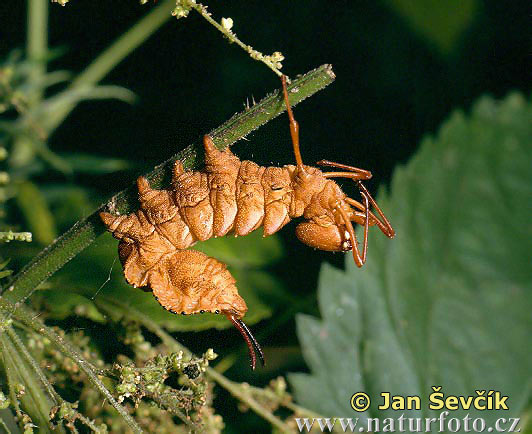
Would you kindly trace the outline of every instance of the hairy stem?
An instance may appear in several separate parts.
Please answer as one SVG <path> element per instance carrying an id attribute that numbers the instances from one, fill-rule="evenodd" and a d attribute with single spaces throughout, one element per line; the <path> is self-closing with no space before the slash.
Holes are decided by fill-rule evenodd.
<path id="1" fill-rule="evenodd" d="M 26 347 L 13 328 L 10 327 L 5 330 L 7 334 L 15 345 L 25 360 L 32 369 L 41 382 L 48 394 L 51 400 L 54 405 L 58 405 L 62 399 L 57 393 L 42 371 L 36 360 L 33 358 Z"/>
<path id="2" fill-rule="evenodd" d="M 121 213 L 130 212 L 138 205 L 136 190 L 132 186 L 114 195 L 109 202 L 84 219 L 79 221 L 69 230 L 41 252 L 11 280 L 2 296 L 16 307 L 30 297 L 37 286 L 52 275 L 70 260 L 92 243 L 106 229 L 97 214 L 106 207 Z M 210 133 L 216 145 L 221 148 L 229 146 L 286 110 L 279 90 L 265 97 L 262 101 L 238 114 Z M 334 74 L 330 65 L 323 65 L 293 81 L 289 88 L 290 104 L 294 105 L 322 89 L 334 80 Z M 176 159 L 181 160 L 186 168 L 198 168 L 197 146 L 191 145 L 161 164 L 145 175 L 149 180 L 153 188 L 159 188 L 168 182 L 171 168 Z"/>
<path id="3" fill-rule="evenodd" d="M 32 417 L 33 423 L 45 431 L 49 428 L 49 412 L 53 404 L 44 393 L 37 379 L 31 369 L 21 357 L 10 337 L 5 333 L 0 334 L 0 345 L 2 349 L 4 364 L 9 384 L 10 396 L 14 403 L 19 400 L 23 403 L 23 407 L 26 413 Z M 16 385 L 24 386 L 24 390 L 17 393 L 13 388 Z M 17 412 L 19 417 L 18 424 L 22 423 L 20 408 Z"/>
<path id="4" fill-rule="evenodd" d="M 11 431 L 3 419 L 0 419 L 0 426 L 5 430 L 6 434 L 11 434 Z"/>
<path id="5" fill-rule="evenodd" d="M 59 405 L 66 401 L 57 393 L 47 378 L 39 365 L 29 352 L 24 343 L 12 327 L 8 327 L 5 331 L 24 359 L 31 368 L 44 387 L 54 405 Z M 76 412 L 76 416 L 79 420 L 93 431 L 98 433 L 98 427 L 89 419 L 79 412 Z"/>

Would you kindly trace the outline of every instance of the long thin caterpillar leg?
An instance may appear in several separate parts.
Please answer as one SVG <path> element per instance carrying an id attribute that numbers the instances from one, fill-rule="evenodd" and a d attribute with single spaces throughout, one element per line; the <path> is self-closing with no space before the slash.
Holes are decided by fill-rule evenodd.
<path id="1" fill-rule="evenodd" d="M 326 178 L 337 178 L 335 177 L 347 178 L 352 179 L 356 181 L 362 180 L 366 180 L 371 178 L 371 176 L 368 178 L 367 174 L 362 173 L 350 172 L 324 172 L 323 175 Z"/>
<path id="2" fill-rule="evenodd" d="M 389 231 L 385 224 L 378 219 L 371 211 L 369 211 L 370 225 L 377 225 L 381 231 L 386 235 Z M 347 197 L 345 199 L 348 204 L 353 206 L 362 211 L 363 213 L 354 212 L 356 217 L 363 217 L 366 210 L 366 207 L 359 202 L 351 198 Z M 357 219 L 357 223 L 359 222 Z"/>
<path id="3" fill-rule="evenodd" d="M 352 224 L 346 212 L 340 206 L 336 208 L 342 217 L 347 230 L 353 242 L 352 250 L 355 263 L 358 267 L 362 267 L 366 261 L 365 254 L 366 250 L 363 249 L 362 257 L 359 250 L 357 237 Z M 366 222 L 367 225 L 367 219 Z"/>
<path id="4" fill-rule="evenodd" d="M 362 256 L 363 258 L 364 263 L 366 259 L 368 241 L 369 221 L 369 201 L 367 195 L 364 193 L 362 193 L 365 203 L 365 218 L 364 231 L 363 250 Z"/>
<path id="5" fill-rule="evenodd" d="M 226 312 L 225 315 L 232 323 L 239 332 L 240 332 L 247 344 L 249 353 L 251 366 L 252 370 L 255 370 L 256 364 L 256 353 L 258 353 L 262 366 L 266 365 L 265 364 L 264 355 L 262 350 L 259 344 L 249 329 L 243 321 L 232 313 Z"/>
<path id="6" fill-rule="evenodd" d="M 304 168 L 300 151 L 299 140 L 299 127 L 298 123 L 295 119 L 289 102 L 286 81 L 286 77 L 284 74 L 281 78 L 282 82 L 284 96 L 284 100 L 286 105 L 290 124 L 290 130 L 293 146 L 296 163 L 298 170 L 304 172 Z"/>
<path id="7" fill-rule="evenodd" d="M 370 194 L 364 185 L 359 181 L 358 186 L 362 194 L 365 194 L 371 204 L 376 210 L 379 215 L 383 220 L 385 228 L 383 231 L 388 238 L 392 238 L 395 236 L 395 232 L 388 220 L 384 214 Z"/>
<path id="8" fill-rule="evenodd" d="M 333 167 L 342 169 L 357 173 L 361 175 L 364 175 L 366 180 L 371 179 L 372 175 L 370 171 L 352 166 L 347 165 L 340 163 L 333 162 L 328 160 L 320 160 L 315 164 L 323 166 L 332 167 Z"/>
<path id="9" fill-rule="evenodd" d="M 362 193 L 363 199 L 364 197 L 365 206 L 356 201 L 346 198 L 346 202 L 353 205 L 352 202 L 356 203 L 357 208 L 364 210 L 364 212 L 354 211 L 354 216 L 350 219 L 359 224 L 364 224 L 364 233 L 363 248 L 362 259 L 364 262 L 367 254 L 368 238 L 369 226 L 376 223 L 380 227 L 382 224 L 375 216 L 370 213 L 369 208 L 369 200 L 366 194 Z"/>
<path id="10" fill-rule="evenodd" d="M 360 175 L 356 173 L 344 172 L 328 172 L 323 174 L 325 178 L 332 178 L 336 177 L 347 178 L 357 181 L 358 186 L 361 192 L 367 195 L 368 199 L 371 204 L 376 210 L 379 215 L 382 219 L 382 225 L 378 225 L 385 235 L 392 239 L 395 235 L 395 232 L 391 225 L 378 205 L 364 185 L 361 183 Z"/>

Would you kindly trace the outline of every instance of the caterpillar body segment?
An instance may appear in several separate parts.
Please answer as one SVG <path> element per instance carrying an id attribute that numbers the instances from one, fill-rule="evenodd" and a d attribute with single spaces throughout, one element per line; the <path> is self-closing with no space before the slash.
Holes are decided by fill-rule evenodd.
<path id="1" fill-rule="evenodd" d="M 228 149 L 218 150 L 208 135 L 204 136 L 205 168 L 199 171 L 184 170 L 180 161 L 176 161 L 173 171 L 171 188 L 167 190 L 153 190 L 144 176 L 137 179 L 140 207 L 134 214 L 116 216 L 103 211 L 100 215 L 108 230 L 119 240 L 119 255 L 127 282 L 138 287 L 149 287 L 164 308 L 174 313 L 191 314 L 207 312 L 222 313 L 235 325 L 247 343 L 253 370 L 256 362 L 256 351 L 264 365 L 262 350 L 242 319 L 248 309 L 244 301 L 239 295 L 235 281 L 223 263 L 200 252 L 187 249 L 197 242 L 224 235 L 244 236 L 262 227 L 264 236 L 273 235 L 293 219 L 301 217 L 305 220 L 296 227 L 296 234 L 300 241 L 314 248 L 331 251 L 352 251 L 355 264 L 360 267 L 365 263 L 369 226 L 376 226 L 388 237 L 393 238 L 396 233 L 362 182 L 371 178 L 371 171 L 323 160 L 317 164 L 342 170 L 327 172 L 303 164 L 299 146 L 299 127 L 290 107 L 285 76 L 282 80 L 284 96 L 290 122 L 290 129 L 296 164 L 282 167 L 262 167 L 251 161 L 242 161 Z M 333 178 L 347 178 L 356 181 L 364 203 L 347 197 Z M 364 227 L 363 245 L 361 250 L 353 226 L 353 222 Z M 371 206 L 376 210 L 377 215 L 370 211 Z"/>

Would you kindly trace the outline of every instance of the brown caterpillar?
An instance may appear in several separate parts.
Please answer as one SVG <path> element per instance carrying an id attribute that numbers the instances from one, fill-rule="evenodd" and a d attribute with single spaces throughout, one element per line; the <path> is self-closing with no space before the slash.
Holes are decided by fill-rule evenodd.
<path id="1" fill-rule="evenodd" d="M 256 363 L 255 350 L 264 365 L 264 357 L 260 346 L 241 319 L 247 311 L 247 306 L 239 295 L 233 278 L 223 263 L 200 252 L 186 249 L 198 241 L 203 241 L 230 233 L 241 237 L 263 226 L 264 236 L 274 234 L 294 218 L 303 217 L 305 221 L 296 226 L 296 236 L 304 243 L 317 249 L 331 251 L 352 251 L 355 263 L 360 267 L 366 261 L 368 227 L 376 224 L 387 237 L 394 238 L 394 230 L 361 181 L 372 178 L 369 171 L 324 160 L 319 165 L 337 168 L 343 171 L 325 172 L 302 163 L 299 145 L 298 124 L 295 120 L 289 103 L 285 76 L 282 81 L 285 102 L 287 109 L 296 164 L 282 167 L 262 167 L 251 161 L 241 161 L 227 148 L 220 152 L 207 134 L 204 138 L 205 168 L 200 171 L 185 171 L 180 161 L 176 162 L 173 171 L 172 188 L 168 190 L 153 190 L 144 176 L 137 179 L 140 209 L 133 214 L 117 216 L 103 211 L 100 216 L 110 232 L 120 241 L 118 249 L 127 282 L 136 287 L 149 287 L 164 308 L 174 313 L 191 314 L 209 312 L 225 314 L 240 332 L 248 345 L 253 370 Z M 347 197 L 331 178 L 349 178 L 357 182 L 364 204 Z M 364 226 L 363 248 L 359 248 L 352 221 Z M 380 219 L 370 212 L 370 205 L 374 207 Z"/>

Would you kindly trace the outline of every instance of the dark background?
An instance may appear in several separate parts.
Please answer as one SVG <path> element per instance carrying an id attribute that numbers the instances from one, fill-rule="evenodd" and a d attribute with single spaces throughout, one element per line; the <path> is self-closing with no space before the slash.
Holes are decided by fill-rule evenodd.
<path id="1" fill-rule="evenodd" d="M 500 2 L 495 0 L 476 2 L 473 16 L 450 48 L 444 49 L 420 31 L 385 1 L 318 1 L 300 0 L 283 2 L 208 2 L 209 8 L 216 19 L 231 17 L 235 23 L 233 29 L 240 38 L 266 54 L 280 50 L 285 56 L 283 71 L 292 77 L 325 63 L 332 64 L 337 77 L 335 83 L 295 108 L 295 115 L 300 124 L 303 159 L 308 165 L 325 158 L 372 170 L 375 179 L 368 184 L 372 191 L 389 180 L 395 166 L 406 162 L 415 151 L 423 135 L 435 132 L 441 122 L 456 108 L 467 109 L 476 98 L 486 93 L 502 98 L 511 89 L 519 89 L 528 95 L 531 87 L 531 9 L 529 1 Z M 86 102 L 77 107 L 48 141 L 53 151 L 84 152 L 135 160 L 137 169 L 103 176 L 75 177 L 74 182 L 95 190 L 104 198 L 126 186 L 138 175 L 195 141 L 242 109 L 246 99 L 260 100 L 266 93 L 280 86 L 278 78 L 261 63 L 253 61 L 237 46 L 231 45 L 198 15 L 192 12 L 187 19 L 169 21 L 107 76 L 101 83 L 120 85 L 132 90 L 139 98 L 134 106 L 115 101 Z M 64 47 L 66 53 L 51 64 L 49 69 L 65 69 L 78 72 L 149 10 L 154 4 L 140 5 L 134 0 L 103 1 L 72 0 L 67 6 L 50 5 L 50 47 Z M 281 232 L 286 249 L 286 260 L 274 270 L 295 293 L 303 297 L 314 292 L 320 262 L 326 260 L 341 266 L 343 256 L 311 251 L 294 239 L 293 224 Z M 263 165 L 293 163 L 287 119 L 284 114 L 232 148 L 241 158 L 252 159 Z M 26 12 L 21 2 L 1 2 L 0 54 L 3 58 L 12 48 L 23 47 Z M 296 349 L 283 366 L 273 364 L 266 373 L 254 375 L 253 382 L 264 382 L 283 372 L 307 369 Z M 284 329 L 266 338 L 265 347 L 298 346 L 292 320 Z M 215 341 L 221 332 L 210 331 L 178 336 L 193 349 L 203 349 L 202 341 Z M 227 424 L 237 417 L 241 429 L 248 420 L 230 410 L 224 413 L 220 399 L 218 405 Z M 239 365 L 228 376 L 240 380 L 250 380 L 249 373 Z M 46 177 L 61 179 L 62 174 L 52 173 Z M 306 310 L 316 315 L 316 304 Z M 265 323 L 253 326 L 259 330 Z"/>

